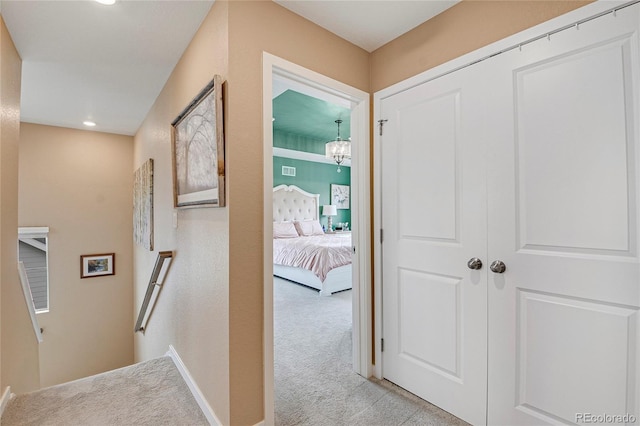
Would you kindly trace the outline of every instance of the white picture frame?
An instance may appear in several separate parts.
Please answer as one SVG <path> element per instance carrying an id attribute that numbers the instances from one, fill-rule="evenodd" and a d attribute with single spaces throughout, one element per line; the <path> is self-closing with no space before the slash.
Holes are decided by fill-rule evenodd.
<path id="1" fill-rule="evenodd" d="M 331 184 L 331 204 L 336 206 L 337 209 L 350 209 L 350 186 L 346 185 L 336 184 Z"/>

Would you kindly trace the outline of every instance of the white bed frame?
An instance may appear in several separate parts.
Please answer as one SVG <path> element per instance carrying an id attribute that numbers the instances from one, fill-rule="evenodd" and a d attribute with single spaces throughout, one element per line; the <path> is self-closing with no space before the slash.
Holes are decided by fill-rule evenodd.
<path id="1" fill-rule="evenodd" d="M 294 185 L 280 185 L 273 188 L 273 222 L 300 220 L 313 220 L 319 218 L 319 194 L 311 194 Z M 327 274 L 323 283 L 312 271 L 306 269 L 274 264 L 273 267 L 274 275 L 307 286 L 320 290 L 320 296 L 329 296 L 333 293 L 352 288 L 352 264 L 333 269 Z"/>

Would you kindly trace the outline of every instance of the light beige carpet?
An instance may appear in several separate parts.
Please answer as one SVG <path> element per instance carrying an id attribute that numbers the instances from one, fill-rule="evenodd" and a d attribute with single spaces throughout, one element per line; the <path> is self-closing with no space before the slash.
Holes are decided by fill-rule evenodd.
<path id="1" fill-rule="evenodd" d="M 352 345 L 351 290 L 324 297 L 318 295 L 318 291 L 280 279 L 274 278 L 274 338 L 275 360 L 275 422 L 278 426 L 469 426 L 465 422 L 385 380 L 366 379 L 352 371 Z"/>
<path id="2" fill-rule="evenodd" d="M 2 426 L 32 426 L 62 425 L 67 426 L 80 425 L 84 426 L 151 425 L 208 425 L 207 421 L 170 357 L 163 357 L 109 372 L 14 397 L 7 406 L 0 422 Z"/>

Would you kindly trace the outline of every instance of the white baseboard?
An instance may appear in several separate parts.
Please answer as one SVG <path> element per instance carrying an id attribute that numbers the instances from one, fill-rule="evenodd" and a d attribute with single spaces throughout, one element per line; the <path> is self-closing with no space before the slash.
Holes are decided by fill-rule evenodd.
<path id="1" fill-rule="evenodd" d="M 172 345 L 169 345 L 169 351 L 165 354 L 171 357 L 173 361 L 189 388 L 195 399 L 211 426 L 222 426 L 222 422 L 218 419 L 213 410 L 204 397 L 202 393 L 190 374 L 188 370 L 175 349 Z"/>
<path id="2" fill-rule="evenodd" d="M 0 417 L 1 417 L 5 409 L 8 404 L 12 394 L 11 393 L 10 386 L 7 386 L 2 396 L 2 398 L 0 402 Z"/>

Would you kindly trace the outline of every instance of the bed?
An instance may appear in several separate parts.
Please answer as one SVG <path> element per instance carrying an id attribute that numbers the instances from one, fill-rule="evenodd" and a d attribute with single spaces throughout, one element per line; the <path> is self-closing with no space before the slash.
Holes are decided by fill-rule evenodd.
<path id="1" fill-rule="evenodd" d="M 319 194 L 311 194 L 294 185 L 280 185 L 273 188 L 274 254 L 274 275 L 319 290 L 321 296 L 329 296 L 333 293 L 352 288 L 352 245 L 350 232 L 325 234 L 319 224 Z"/>

